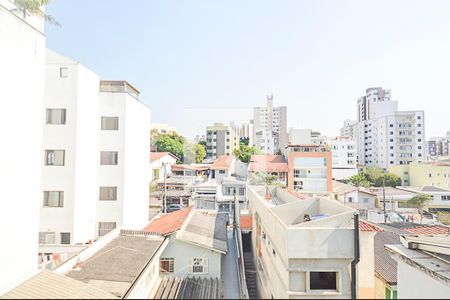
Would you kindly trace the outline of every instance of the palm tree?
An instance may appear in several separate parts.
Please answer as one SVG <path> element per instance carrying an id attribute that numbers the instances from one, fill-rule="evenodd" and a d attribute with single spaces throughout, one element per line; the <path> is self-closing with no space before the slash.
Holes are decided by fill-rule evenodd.
<path id="1" fill-rule="evenodd" d="M 423 211 L 428 202 L 432 200 L 432 197 L 428 195 L 422 194 L 418 194 L 410 199 L 408 202 L 410 205 L 418 209 L 421 218 L 420 219 L 420 224 L 422 224 L 423 216 Z"/>
<path id="2" fill-rule="evenodd" d="M 27 14 L 32 15 L 38 16 L 43 18 L 48 22 L 53 25 L 60 26 L 60 24 L 50 15 L 45 14 L 42 10 L 41 8 L 49 2 L 51 0 L 15 0 L 14 2 L 18 8 L 13 10 L 19 11 L 22 13 L 22 17 L 25 19 L 27 15 Z"/>

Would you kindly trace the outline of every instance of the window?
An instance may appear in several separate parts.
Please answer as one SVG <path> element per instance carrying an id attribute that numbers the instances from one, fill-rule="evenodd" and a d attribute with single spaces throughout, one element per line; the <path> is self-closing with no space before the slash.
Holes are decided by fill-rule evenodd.
<path id="1" fill-rule="evenodd" d="M 68 76 L 68 68 L 66 67 L 60 67 L 60 78 L 67 78 Z"/>
<path id="2" fill-rule="evenodd" d="M 101 130 L 118 130 L 119 124 L 119 118 L 117 117 L 101 117 Z"/>
<path id="3" fill-rule="evenodd" d="M 66 124 L 66 109 L 46 109 L 46 124 L 61 125 L 62 125 Z"/>
<path id="4" fill-rule="evenodd" d="M 441 195 L 441 200 L 444 201 L 450 201 L 450 195 Z"/>
<path id="5" fill-rule="evenodd" d="M 64 166 L 65 154 L 65 150 L 45 150 L 45 165 L 48 166 Z"/>
<path id="6" fill-rule="evenodd" d="M 351 203 L 353 202 L 353 197 L 348 197 L 348 202 Z"/>
<path id="7" fill-rule="evenodd" d="M 61 232 L 60 235 L 61 240 L 61 244 L 70 244 L 70 233 L 65 232 Z"/>
<path id="8" fill-rule="evenodd" d="M 116 151 L 101 151 L 101 159 L 100 164 L 103 165 L 117 165 L 118 163 L 118 152 Z"/>
<path id="9" fill-rule="evenodd" d="M 208 259 L 206 258 L 192 258 L 191 261 L 191 273 L 199 273 L 204 274 L 208 273 Z"/>
<path id="10" fill-rule="evenodd" d="M 117 200 L 117 187 L 100 187 L 99 198 L 99 200 L 104 201 L 113 201 Z"/>
<path id="11" fill-rule="evenodd" d="M 39 244 L 55 244 L 55 233 L 53 232 L 40 232 L 39 235 Z"/>
<path id="12" fill-rule="evenodd" d="M 116 222 L 99 222 L 98 225 L 98 236 L 103 236 L 116 228 Z"/>
<path id="13" fill-rule="evenodd" d="M 46 207 L 63 207 L 64 203 L 64 192 L 62 191 L 44 191 L 44 201 L 43 206 Z"/>
<path id="14" fill-rule="evenodd" d="M 244 196 L 245 194 L 245 188 L 241 187 L 239 187 L 239 194 L 240 196 Z"/>
<path id="15" fill-rule="evenodd" d="M 219 174 L 225 174 L 225 170 L 219 170 Z"/>
<path id="16" fill-rule="evenodd" d="M 310 272 L 310 290 L 337 290 L 337 272 Z"/>
<path id="17" fill-rule="evenodd" d="M 160 273 L 173 273 L 174 271 L 174 258 L 160 258 Z"/>

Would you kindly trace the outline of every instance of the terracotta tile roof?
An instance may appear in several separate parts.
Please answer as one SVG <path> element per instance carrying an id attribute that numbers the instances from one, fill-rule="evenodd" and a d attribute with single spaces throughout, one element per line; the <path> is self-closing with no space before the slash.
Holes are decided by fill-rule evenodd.
<path id="1" fill-rule="evenodd" d="M 176 165 L 172 165 L 172 171 L 192 170 L 201 171 L 207 170 L 211 167 L 207 166 L 190 165 L 184 164 L 178 164 Z"/>
<path id="2" fill-rule="evenodd" d="M 450 235 L 450 228 L 449 226 L 439 225 L 434 225 L 432 226 L 418 226 L 411 228 L 403 228 L 402 230 L 409 233 L 420 235 Z"/>
<path id="3" fill-rule="evenodd" d="M 164 236 L 168 235 L 180 229 L 184 221 L 190 213 L 192 206 L 164 215 L 159 218 L 153 220 L 142 230 L 145 232 L 155 232 Z"/>
<path id="4" fill-rule="evenodd" d="M 366 221 L 362 220 L 360 220 L 359 223 L 359 227 L 360 231 L 367 232 L 382 232 L 385 230 L 381 228 Z"/>
<path id="5" fill-rule="evenodd" d="M 221 155 L 220 157 L 215 160 L 211 166 L 211 169 L 227 170 L 231 167 L 232 161 L 232 157 L 228 155 Z"/>
<path id="6" fill-rule="evenodd" d="M 281 155 L 252 155 L 248 168 L 249 172 L 288 172 L 288 166 L 283 156 Z"/>
<path id="7" fill-rule="evenodd" d="M 252 228 L 252 216 L 250 215 L 241 215 L 240 218 L 240 225 L 241 229 L 247 230 L 251 230 Z"/>
<path id="8" fill-rule="evenodd" d="M 161 158 L 168 155 L 174 157 L 172 158 L 179 159 L 176 156 L 169 152 L 151 152 L 150 155 L 150 161 L 152 162 Z"/>

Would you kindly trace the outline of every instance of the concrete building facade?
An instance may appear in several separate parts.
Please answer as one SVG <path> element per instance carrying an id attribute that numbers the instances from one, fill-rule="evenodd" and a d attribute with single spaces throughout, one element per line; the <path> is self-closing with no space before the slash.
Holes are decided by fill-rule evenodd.
<path id="1" fill-rule="evenodd" d="M 220 123 L 216 123 L 212 126 L 207 126 L 206 131 L 206 159 L 216 159 L 222 155 L 233 155 L 233 151 L 239 148 L 239 136 L 236 131 L 234 127 Z"/>
<path id="2" fill-rule="evenodd" d="M 356 141 L 349 137 L 344 136 L 340 136 L 333 139 L 327 139 L 327 142 L 326 142 L 330 149 L 332 154 L 332 177 L 336 180 L 340 180 L 347 179 L 352 176 L 358 174 L 357 163 L 357 152 Z"/>

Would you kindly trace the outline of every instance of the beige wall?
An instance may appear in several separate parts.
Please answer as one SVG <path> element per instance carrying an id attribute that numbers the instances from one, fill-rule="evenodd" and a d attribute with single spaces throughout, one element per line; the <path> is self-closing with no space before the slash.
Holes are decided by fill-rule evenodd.
<path id="1" fill-rule="evenodd" d="M 362 299 L 373 299 L 375 295 L 374 256 L 374 240 L 375 232 L 364 232 L 360 231 L 360 251 L 361 255 L 359 264 L 358 265 L 358 276 L 359 298 Z"/>
<path id="2" fill-rule="evenodd" d="M 395 165 L 389 167 L 389 171 L 401 177 L 402 179 L 402 184 L 412 186 L 433 186 L 443 188 L 450 188 L 450 166 L 434 165 L 430 163 L 426 164 L 412 163 L 408 165 Z M 408 171 L 407 175 L 403 174 Z"/>

